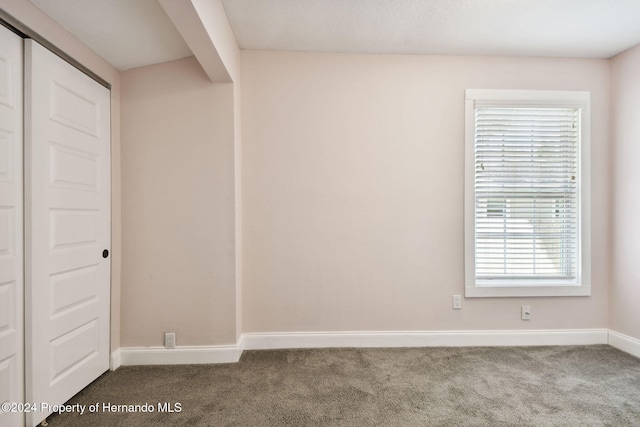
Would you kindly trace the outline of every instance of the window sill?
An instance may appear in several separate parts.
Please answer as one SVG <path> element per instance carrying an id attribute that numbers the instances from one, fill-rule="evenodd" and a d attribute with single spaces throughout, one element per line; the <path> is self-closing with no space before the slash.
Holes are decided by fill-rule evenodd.
<path id="1" fill-rule="evenodd" d="M 591 296 L 591 286 L 581 285 L 583 286 L 467 286 L 465 289 L 465 297 L 547 297 L 570 296 Z"/>

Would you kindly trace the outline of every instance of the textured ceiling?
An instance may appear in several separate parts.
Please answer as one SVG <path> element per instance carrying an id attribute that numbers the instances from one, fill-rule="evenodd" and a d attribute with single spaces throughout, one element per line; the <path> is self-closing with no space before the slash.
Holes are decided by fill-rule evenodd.
<path id="1" fill-rule="evenodd" d="M 246 49 L 262 49 L 329 52 L 482 55 L 503 55 L 589 57 L 608 58 L 640 42 L 640 0 L 222 0 L 240 48 Z"/>
<path id="2" fill-rule="evenodd" d="M 38 7 L 119 70 L 123 70 L 172 60 L 190 56 L 191 52 L 159 4 L 156 0 L 30 0 Z"/>
<path id="3" fill-rule="evenodd" d="M 640 0 L 222 0 L 239 46 L 244 49 L 258 49 L 360 53 L 547 56 L 608 58 L 640 42 Z M 30 0 L 37 6 L 117 68 L 123 70 L 178 59 L 192 54 L 157 0 Z"/>

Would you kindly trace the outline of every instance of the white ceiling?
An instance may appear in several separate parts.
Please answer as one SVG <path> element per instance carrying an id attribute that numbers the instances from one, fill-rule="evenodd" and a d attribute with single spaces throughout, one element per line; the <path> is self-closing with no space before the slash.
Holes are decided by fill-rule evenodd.
<path id="1" fill-rule="evenodd" d="M 222 0 L 239 46 L 244 49 L 259 49 L 359 53 L 551 56 L 608 58 L 640 42 L 640 0 Z M 37 6 L 117 68 L 123 70 L 178 59 L 192 54 L 156 0 L 30 0 Z"/>
<path id="2" fill-rule="evenodd" d="M 246 49 L 265 49 L 334 52 L 481 55 L 510 55 L 608 58 L 640 42 L 640 0 L 222 0 L 240 47 Z"/>
<path id="3" fill-rule="evenodd" d="M 125 70 L 142 66 L 173 60 L 193 55 L 190 50 L 160 5 L 156 0 L 30 0 L 38 7 L 119 70 Z"/>

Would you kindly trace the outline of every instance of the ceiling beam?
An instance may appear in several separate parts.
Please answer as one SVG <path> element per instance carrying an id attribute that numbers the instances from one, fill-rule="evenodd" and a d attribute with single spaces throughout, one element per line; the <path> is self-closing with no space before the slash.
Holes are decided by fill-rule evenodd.
<path id="1" fill-rule="evenodd" d="M 219 83 L 239 81 L 239 50 L 221 0 L 159 0 L 159 2 L 175 26 L 211 81 Z"/>

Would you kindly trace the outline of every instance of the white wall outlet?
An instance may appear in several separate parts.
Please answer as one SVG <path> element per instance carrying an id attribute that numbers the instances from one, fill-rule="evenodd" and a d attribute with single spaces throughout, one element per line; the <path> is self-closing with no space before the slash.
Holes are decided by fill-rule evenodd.
<path id="1" fill-rule="evenodd" d="M 176 334 L 173 332 L 166 332 L 165 335 L 164 342 L 165 348 L 170 349 L 175 349 L 176 347 Z"/>
<path id="2" fill-rule="evenodd" d="M 453 295 L 453 309 L 461 309 L 462 302 L 461 295 Z"/>
<path id="3" fill-rule="evenodd" d="M 524 320 L 530 320 L 531 318 L 531 310 L 530 306 L 522 306 L 521 309 L 521 319 Z"/>

